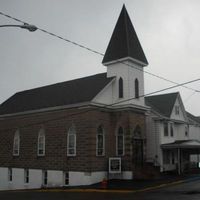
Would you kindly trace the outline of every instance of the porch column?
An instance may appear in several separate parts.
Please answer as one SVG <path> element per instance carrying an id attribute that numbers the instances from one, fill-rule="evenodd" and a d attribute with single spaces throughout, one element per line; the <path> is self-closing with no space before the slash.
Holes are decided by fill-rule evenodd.
<path id="1" fill-rule="evenodd" d="M 181 172 L 181 161 L 180 148 L 177 149 L 177 153 L 178 167 L 178 173 L 180 176 Z"/>

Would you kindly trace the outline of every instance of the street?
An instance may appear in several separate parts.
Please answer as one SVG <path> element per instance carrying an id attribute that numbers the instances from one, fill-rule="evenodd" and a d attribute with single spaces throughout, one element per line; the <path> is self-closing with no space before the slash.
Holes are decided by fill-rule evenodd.
<path id="1" fill-rule="evenodd" d="M 162 188 L 144 192 L 132 193 L 126 193 L 118 191 L 118 193 L 114 192 L 113 193 L 109 192 L 88 192 L 90 191 L 84 192 L 69 192 L 66 190 L 62 191 L 64 192 L 56 191 L 30 191 L 18 191 L 4 192 L 0 192 L 0 199 L 3 200 L 47 200 L 45 199 L 52 200 L 64 200 L 68 199 L 73 200 L 86 200 L 90 199 L 101 200 L 111 200 L 115 199 L 119 200 L 128 199 L 134 200 L 132 199 L 143 200 L 161 200 L 159 199 L 166 200 L 175 200 L 179 199 L 184 200 L 193 200 L 200 199 L 200 180 L 195 180 L 197 181 L 191 181 L 189 182 Z"/>

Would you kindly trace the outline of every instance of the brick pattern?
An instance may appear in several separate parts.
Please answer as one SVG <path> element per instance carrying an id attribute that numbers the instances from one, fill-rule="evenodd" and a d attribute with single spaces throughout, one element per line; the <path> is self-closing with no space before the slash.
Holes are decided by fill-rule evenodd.
<path id="1" fill-rule="evenodd" d="M 106 171 L 108 168 L 108 157 L 116 157 L 116 132 L 118 127 L 121 126 L 125 129 L 125 154 L 122 158 L 122 170 L 132 170 L 134 165 L 132 150 L 131 138 L 136 125 L 140 125 L 143 135 L 145 132 L 145 115 L 141 111 L 141 113 L 129 110 L 125 111 L 117 111 L 113 112 L 97 109 L 87 112 L 87 109 L 66 109 L 66 110 L 50 112 L 45 112 L 38 114 L 33 114 L 0 119 L 0 166 L 3 167 L 29 168 L 34 169 L 41 169 L 75 171 L 83 171 L 87 172 L 98 171 Z M 67 132 L 72 123 L 75 125 L 77 136 L 77 155 L 74 157 L 67 156 Z M 105 133 L 105 156 L 96 156 L 96 138 L 97 128 L 100 125 L 104 126 Z M 37 157 L 37 142 L 39 129 L 44 127 L 45 131 L 46 142 L 45 151 L 45 156 Z M 19 156 L 13 156 L 13 142 L 14 134 L 18 127 L 20 131 L 20 151 Z M 58 120 L 51 120 L 56 118 Z"/>

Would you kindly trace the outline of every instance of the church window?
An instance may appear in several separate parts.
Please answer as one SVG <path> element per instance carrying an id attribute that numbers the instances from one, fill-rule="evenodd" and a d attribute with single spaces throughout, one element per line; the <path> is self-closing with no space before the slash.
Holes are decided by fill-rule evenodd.
<path id="1" fill-rule="evenodd" d="M 105 153 L 105 139 L 104 130 L 102 126 L 99 126 L 97 130 L 96 141 L 96 155 L 99 156 L 103 156 Z"/>
<path id="2" fill-rule="evenodd" d="M 118 130 L 116 139 L 117 153 L 118 156 L 123 156 L 124 154 L 124 132 L 122 127 L 119 127 Z"/>
<path id="3" fill-rule="evenodd" d="M 74 125 L 73 125 L 69 128 L 67 136 L 67 155 L 70 156 L 76 156 L 76 130 Z"/>
<path id="4" fill-rule="evenodd" d="M 45 154 L 45 133 L 44 129 L 40 129 L 38 135 L 38 156 L 44 156 Z"/>
<path id="5" fill-rule="evenodd" d="M 20 142 L 20 137 L 19 130 L 17 130 L 14 135 L 13 148 L 13 156 L 19 156 Z"/>

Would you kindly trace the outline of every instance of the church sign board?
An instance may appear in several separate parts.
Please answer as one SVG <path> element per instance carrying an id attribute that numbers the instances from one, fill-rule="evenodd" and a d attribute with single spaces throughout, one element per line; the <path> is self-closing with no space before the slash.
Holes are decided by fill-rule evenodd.
<path id="1" fill-rule="evenodd" d="M 110 158 L 109 159 L 109 173 L 121 173 L 121 158 L 112 157 Z"/>

